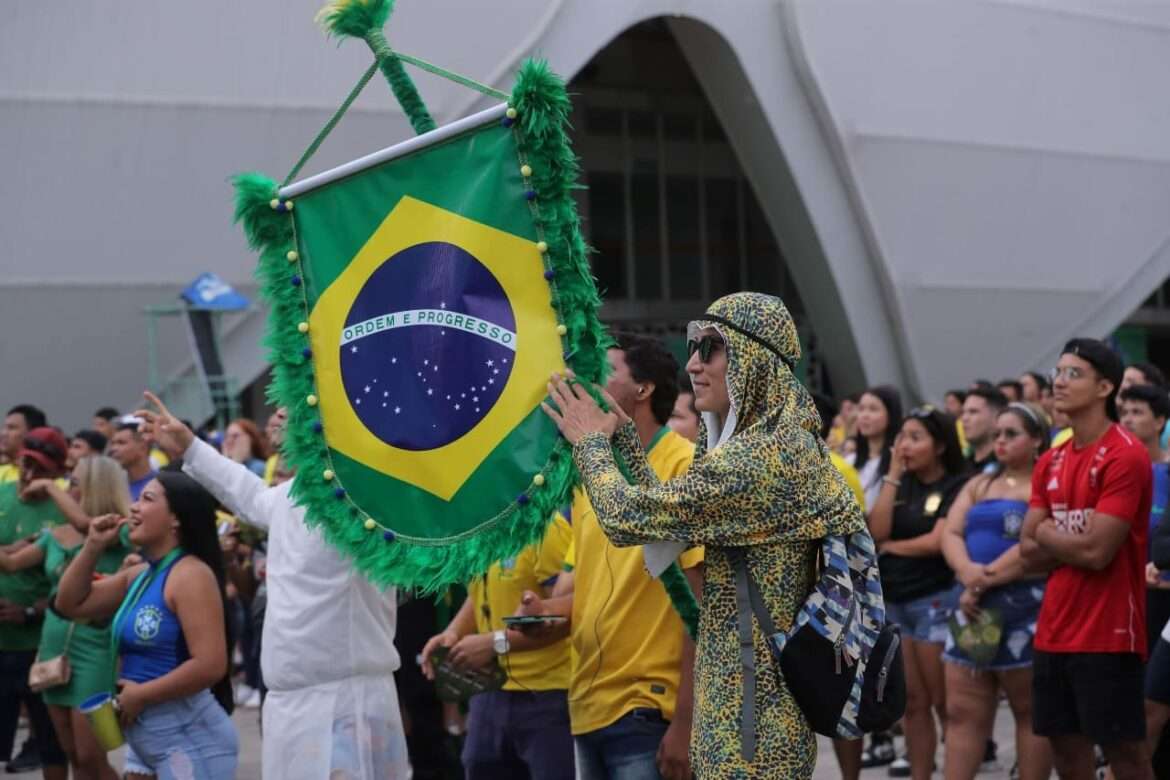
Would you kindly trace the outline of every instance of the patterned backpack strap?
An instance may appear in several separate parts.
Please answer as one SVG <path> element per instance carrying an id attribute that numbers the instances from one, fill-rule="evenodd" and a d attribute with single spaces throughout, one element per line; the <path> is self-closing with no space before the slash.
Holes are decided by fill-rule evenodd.
<path id="1" fill-rule="evenodd" d="M 875 631 L 885 624 L 886 618 L 876 546 L 872 537 L 867 530 L 862 530 L 850 535 L 848 542 L 849 565 L 859 592 L 862 605 L 868 613 L 867 617 L 876 624 Z"/>
<path id="2" fill-rule="evenodd" d="M 817 632 L 834 642 L 847 628 L 854 610 L 854 585 L 851 573 L 846 539 L 841 536 L 828 536 L 822 542 L 823 566 L 819 579 L 801 611 L 808 613 L 808 620 Z"/>

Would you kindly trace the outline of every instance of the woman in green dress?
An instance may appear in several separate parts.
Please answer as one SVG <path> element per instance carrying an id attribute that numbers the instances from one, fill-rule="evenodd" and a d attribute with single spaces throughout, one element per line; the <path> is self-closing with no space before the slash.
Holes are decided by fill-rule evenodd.
<path id="1" fill-rule="evenodd" d="M 86 717 L 79 712 L 78 705 L 92 694 L 109 690 L 114 671 L 109 627 L 66 620 L 51 608 L 46 611 L 37 660 L 44 661 L 66 654 L 72 673 L 67 684 L 43 690 L 43 695 L 60 742 L 73 769 L 73 776 L 82 780 L 116 780 L 117 775 L 97 741 Z M 68 564 L 84 542 L 91 518 L 107 514 L 128 515 L 130 502 L 126 473 L 117 462 L 106 456 L 88 456 L 77 461 L 67 490 L 49 479 L 33 481 L 26 489 L 26 493 L 46 495 L 55 502 L 68 522 L 53 529 L 45 529 L 33 542 L 15 550 L 0 550 L 0 571 L 8 572 L 42 566 L 54 589 Z M 120 543 L 109 548 L 99 564 L 98 573 L 116 573 L 130 549 L 124 535 Z"/>

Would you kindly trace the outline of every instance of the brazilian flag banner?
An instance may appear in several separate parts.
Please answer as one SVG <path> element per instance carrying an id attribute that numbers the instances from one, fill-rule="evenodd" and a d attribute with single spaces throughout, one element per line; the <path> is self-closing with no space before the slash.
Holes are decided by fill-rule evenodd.
<path id="1" fill-rule="evenodd" d="M 541 63 L 527 63 L 509 102 L 283 188 L 256 173 L 237 176 L 237 215 L 261 257 L 260 276 L 272 308 L 268 341 L 274 370 L 273 400 L 290 411 L 283 453 L 296 472 L 293 494 L 313 522 L 375 582 L 430 589 L 468 580 L 540 537 L 552 513 L 567 504 L 576 479 L 569 448 L 540 408 L 550 374 L 572 368 L 581 379 L 602 380 L 606 337 L 596 315 L 599 301 L 587 264 L 571 194 L 578 170 L 564 132 L 569 105 L 562 83 Z"/>

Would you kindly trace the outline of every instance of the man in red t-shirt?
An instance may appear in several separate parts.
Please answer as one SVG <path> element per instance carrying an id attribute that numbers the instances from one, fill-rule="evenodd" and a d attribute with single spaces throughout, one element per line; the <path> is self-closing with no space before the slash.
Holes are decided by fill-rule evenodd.
<path id="1" fill-rule="evenodd" d="M 1033 674 L 1033 726 L 1035 733 L 1051 739 L 1056 769 L 1062 779 L 1094 777 L 1093 743 L 1101 745 L 1117 780 L 1153 778 L 1145 743 L 1143 661 L 1147 646 L 1145 631 L 1145 570 L 1148 519 L 1152 496 L 1151 466 L 1145 446 L 1117 423 L 1116 395 L 1123 375 L 1123 363 L 1103 342 L 1077 338 L 1066 344 L 1053 375 L 1055 408 L 1069 417 L 1074 437 L 1042 456 L 1034 470 L 1030 506 L 1021 535 L 1020 554 L 1027 564 L 1052 568 L 1037 625 Z"/>

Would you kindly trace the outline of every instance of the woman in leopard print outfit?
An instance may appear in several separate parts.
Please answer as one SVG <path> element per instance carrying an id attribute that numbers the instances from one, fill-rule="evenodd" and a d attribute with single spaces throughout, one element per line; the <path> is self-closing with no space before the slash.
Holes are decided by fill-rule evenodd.
<path id="1" fill-rule="evenodd" d="M 695 718 L 690 754 L 696 778 L 811 778 L 816 758 L 815 737 L 777 671 L 754 618 L 753 635 L 757 685 L 754 705 L 757 748 L 752 761 L 745 760 L 741 734 L 743 672 L 738 644 L 735 581 L 729 553 L 741 548 L 779 631 L 788 629 L 814 583 L 813 567 L 819 540 L 829 534 L 848 534 L 865 528 L 864 519 L 846 483 L 833 466 L 819 434 L 820 421 L 811 397 L 791 371 L 801 353 L 795 324 L 779 298 L 757 293 L 736 293 L 716 301 L 689 329 L 692 352 L 687 368 L 696 386 L 696 406 L 704 416 L 694 462 L 688 473 L 660 484 L 648 467 L 634 428 L 612 402 L 613 413 L 605 414 L 587 394 L 558 379 L 550 387 L 557 409 L 545 408 L 574 447 L 574 458 L 603 529 L 616 545 L 665 543 L 706 546 L 706 569 L 696 662 Z M 619 450 L 638 484 L 629 484 L 615 464 L 613 449 Z"/>

